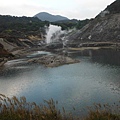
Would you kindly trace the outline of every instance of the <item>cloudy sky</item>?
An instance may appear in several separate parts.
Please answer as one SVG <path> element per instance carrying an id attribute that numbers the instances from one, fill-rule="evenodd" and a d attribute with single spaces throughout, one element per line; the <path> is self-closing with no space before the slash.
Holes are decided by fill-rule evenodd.
<path id="1" fill-rule="evenodd" d="M 67 17 L 71 19 L 75 18 L 76 19 L 80 19 L 80 20 L 88 18 L 93 18 L 100 12 L 106 8 L 107 6 L 108 5 L 115 1 L 116 0 L 0 0 L 0 14 L 3 15 L 23 16 L 29 16 L 31 17 L 40 12 L 48 12 L 54 15 L 61 15 Z"/>

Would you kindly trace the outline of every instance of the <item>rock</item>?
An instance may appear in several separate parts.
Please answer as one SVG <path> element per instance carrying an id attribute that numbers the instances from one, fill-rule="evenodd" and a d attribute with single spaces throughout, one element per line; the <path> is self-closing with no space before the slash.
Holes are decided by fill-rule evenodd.
<path id="1" fill-rule="evenodd" d="M 43 64 L 47 67 L 55 67 L 60 66 L 66 64 L 71 64 L 81 62 L 79 60 L 73 59 L 72 58 L 61 55 L 46 55 L 39 58 L 36 58 L 28 60 L 28 63 L 34 63 Z"/>
<path id="2" fill-rule="evenodd" d="M 66 39 L 69 40 L 69 43 L 79 43 L 77 44 L 88 42 L 111 42 L 109 41 L 114 42 L 120 42 L 120 6 L 119 8 L 120 4 L 120 0 L 116 0 L 103 11 L 101 15 L 101 12 L 97 17 L 96 15 L 95 19 L 91 19 L 89 23 L 85 25 L 82 29 L 78 30 L 74 31 L 76 32 L 71 32 Z M 104 12 L 104 16 L 103 14 Z"/>
<path id="3" fill-rule="evenodd" d="M 0 58 L 6 58 L 4 57 L 8 58 L 13 57 L 15 56 L 11 54 L 11 53 L 4 49 L 4 47 L 0 42 Z"/>
<path id="4" fill-rule="evenodd" d="M 27 45 L 27 46 L 31 47 L 35 47 L 34 43 L 28 39 L 22 39 L 21 41 Z"/>
<path id="5" fill-rule="evenodd" d="M 7 61 L 7 59 L 5 58 L 0 58 L 0 67 L 4 65 Z"/>
<path id="6" fill-rule="evenodd" d="M 63 48 L 63 43 L 59 42 L 54 42 L 47 44 L 46 48 L 49 49 L 58 49 Z"/>
<path id="7" fill-rule="evenodd" d="M 0 49 L 3 49 L 4 47 L 1 43 L 0 45 Z"/>

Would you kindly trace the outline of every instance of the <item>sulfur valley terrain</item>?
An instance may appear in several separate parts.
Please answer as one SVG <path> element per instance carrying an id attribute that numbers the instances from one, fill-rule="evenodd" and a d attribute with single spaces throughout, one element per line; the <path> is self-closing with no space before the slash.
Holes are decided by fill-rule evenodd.
<path id="1" fill-rule="evenodd" d="M 61 26 L 62 30 L 66 30 L 67 31 L 72 30 L 69 33 L 64 35 L 64 40 L 66 44 L 65 46 L 71 50 L 73 49 L 78 50 L 80 50 L 82 46 L 83 47 L 111 47 L 119 49 L 120 47 L 120 6 L 120 1 L 116 0 L 116 1 L 109 5 L 94 18 L 90 19 L 82 20 L 78 20 L 72 19 L 74 20 L 69 20 L 68 18 L 60 16 L 55 16 L 45 13 L 40 14 L 40 13 L 36 15 L 33 17 L 28 17 L 22 16 L 24 17 L 18 17 L 6 15 L 7 16 L 0 15 L 0 63 L 1 67 L 6 61 L 10 59 L 14 59 L 24 55 L 25 54 L 33 50 L 38 49 L 47 49 L 49 48 L 46 42 L 46 36 L 47 32 L 46 30 L 49 26 L 51 24 L 59 26 Z M 53 43 L 53 47 L 51 44 L 50 49 L 54 49 L 53 50 L 62 48 L 61 41 L 59 38 L 56 41 L 59 43 Z M 51 21 L 44 19 L 44 21 L 41 17 L 45 15 L 49 15 L 46 17 L 51 17 Z M 53 18 L 57 20 L 53 21 L 52 20 Z"/>

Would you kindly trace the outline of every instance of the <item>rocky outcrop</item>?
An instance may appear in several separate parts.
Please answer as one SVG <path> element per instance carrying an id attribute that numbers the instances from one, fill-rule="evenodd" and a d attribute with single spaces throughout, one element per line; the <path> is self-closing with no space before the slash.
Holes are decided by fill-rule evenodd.
<path id="1" fill-rule="evenodd" d="M 109 13 L 113 14 L 120 13 L 120 0 L 115 0 L 112 4 L 108 5 L 106 9 L 105 10 L 105 11 L 109 11 Z"/>
<path id="2" fill-rule="evenodd" d="M 36 31 L 28 30 L 30 31 L 24 31 L 24 29 L 21 31 L 17 30 L 13 30 L 9 28 L 8 30 L 3 30 L 5 31 L 0 32 L 0 43 L 7 47 L 12 49 L 20 47 L 35 47 L 37 46 L 39 42 L 44 41 L 45 41 L 45 36 L 42 30 L 41 29 Z M 43 29 L 45 29 L 44 27 Z M 10 46 L 12 47 L 9 47 Z"/>
<path id="3" fill-rule="evenodd" d="M 79 60 L 73 59 L 69 57 L 67 57 L 60 55 L 47 55 L 37 58 L 35 58 L 28 60 L 28 63 L 33 63 L 42 64 L 46 66 L 47 67 L 55 67 L 60 66 L 66 64 L 71 64 L 81 62 Z"/>
<path id="4" fill-rule="evenodd" d="M 0 58 L 0 67 L 2 67 L 7 61 L 7 59 L 5 58 Z"/>
<path id="5" fill-rule="evenodd" d="M 91 42 L 108 42 L 106 41 L 120 42 L 120 14 L 112 14 L 114 15 L 109 15 L 105 17 L 100 17 L 95 19 L 88 24 L 80 30 L 75 33 L 73 33 L 69 36 L 66 38 L 68 39 L 70 43 L 76 43 Z"/>
<path id="6" fill-rule="evenodd" d="M 48 44 L 47 44 L 45 48 L 48 49 L 58 49 L 63 48 L 63 43 L 61 42 L 52 42 Z"/>
<path id="7" fill-rule="evenodd" d="M 13 57 L 13 55 L 11 53 L 4 49 L 4 47 L 0 42 L 0 58 L 2 58 L 7 57 L 5 58 Z"/>
<path id="8" fill-rule="evenodd" d="M 120 12 L 117 11 L 120 11 L 120 7 L 117 7 L 117 9 L 115 9 L 115 5 L 120 6 L 120 4 L 119 0 L 116 0 L 114 3 L 114 4 L 109 5 L 106 9 L 99 14 L 96 18 L 92 20 L 86 25 L 81 29 L 79 30 L 77 30 L 69 35 L 66 39 L 69 40 L 69 43 L 76 43 L 80 44 L 78 43 L 91 42 L 109 42 L 107 41 L 116 42 L 120 42 Z M 114 9 L 114 13 L 113 11 Z"/>
<path id="9" fill-rule="evenodd" d="M 3 38 L 0 38 L 0 43 L 3 47 L 4 49 L 10 53 L 15 53 L 16 54 L 19 49 L 19 51 L 22 50 L 31 48 L 35 48 L 39 46 L 33 43 L 33 42 L 28 39 L 19 39 L 17 38 L 4 36 Z"/>
<path id="10" fill-rule="evenodd" d="M 14 57 L 13 56 L 13 55 L 6 50 L 5 50 L 3 45 L 1 43 L 0 45 L 0 67 L 4 65 L 7 61 L 7 59 Z"/>
<path id="11" fill-rule="evenodd" d="M 28 39 L 21 39 L 21 42 L 27 46 L 28 47 L 35 47 L 35 44 L 31 41 Z"/>

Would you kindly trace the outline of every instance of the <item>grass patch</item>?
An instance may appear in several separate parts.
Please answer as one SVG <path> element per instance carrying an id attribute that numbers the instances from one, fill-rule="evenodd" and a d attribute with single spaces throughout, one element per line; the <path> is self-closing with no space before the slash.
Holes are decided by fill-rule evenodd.
<path id="1" fill-rule="evenodd" d="M 94 104 L 94 107 L 88 107 L 89 113 L 84 120 L 120 120 L 120 106 L 115 104 L 115 102 L 113 105 L 105 104 L 104 105 L 98 104 Z"/>
<path id="2" fill-rule="evenodd" d="M 72 114 L 68 113 L 67 114 L 64 108 L 63 108 L 62 112 L 59 110 L 57 108 L 58 101 L 53 101 L 53 99 L 47 100 L 49 101 L 44 100 L 45 104 L 38 105 L 34 102 L 27 102 L 25 97 L 20 97 L 18 100 L 18 98 L 14 96 L 11 98 L 7 97 L 4 95 L 0 94 L 0 120 L 120 120 L 120 106 L 117 106 L 117 108 L 114 112 L 111 108 L 111 106 L 107 105 L 103 105 L 103 106 L 99 104 L 95 104 L 93 108 L 88 108 L 89 112 L 89 114 L 84 118 L 72 116 Z"/>

